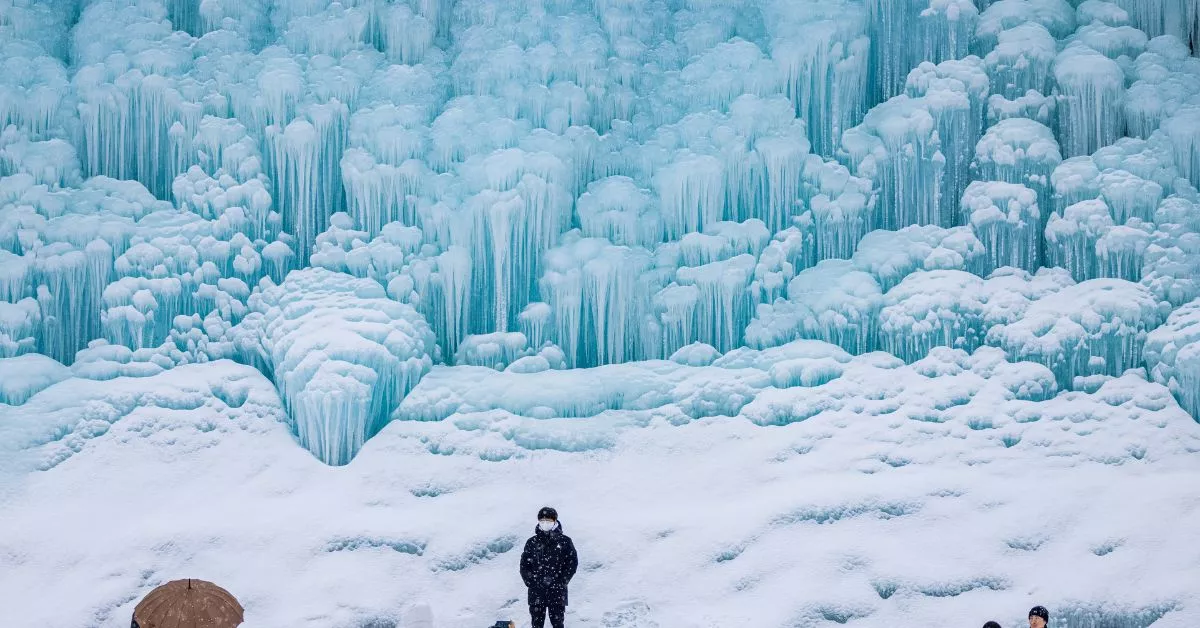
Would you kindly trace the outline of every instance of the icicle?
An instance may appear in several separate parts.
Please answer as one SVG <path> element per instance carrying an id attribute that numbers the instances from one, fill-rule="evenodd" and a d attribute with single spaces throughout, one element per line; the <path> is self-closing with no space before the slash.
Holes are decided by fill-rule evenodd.
<path id="1" fill-rule="evenodd" d="M 1067 207 L 1083 201 L 1099 198 L 1100 194 L 1100 170 L 1091 155 L 1066 159 L 1054 169 L 1050 179 L 1054 192 L 1054 201 L 1053 210 L 1062 216 Z"/>
<path id="2" fill-rule="evenodd" d="M 1200 78 L 1192 68 L 1194 61 L 1187 44 L 1169 35 L 1152 39 L 1147 45 L 1147 51 L 1138 57 L 1135 64 L 1127 70 L 1127 80 L 1132 80 L 1132 84 L 1126 92 L 1123 106 L 1129 134 L 1136 137 L 1148 138 L 1169 118 L 1185 106 L 1200 89 Z"/>
<path id="3" fill-rule="evenodd" d="M 662 229 L 657 200 L 649 190 L 641 188 L 629 177 L 613 176 L 589 183 L 586 192 L 577 199 L 576 207 L 583 236 L 605 238 L 618 245 L 651 247 L 661 240 Z"/>
<path id="4" fill-rule="evenodd" d="M 949 347 L 972 352 L 982 344 L 986 331 L 983 320 L 984 302 L 983 287 L 984 281 L 976 275 L 958 270 L 939 270 L 935 271 L 919 271 L 910 275 L 885 295 L 877 320 L 880 348 L 910 363 L 926 357 L 935 346 Z"/>
<path id="5" fill-rule="evenodd" d="M 594 259 L 582 266 L 586 307 L 584 320 L 591 322 L 584 334 L 594 347 L 595 364 L 617 363 L 649 357 L 649 353 L 638 333 L 638 325 L 646 314 L 647 292 L 643 276 L 650 264 L 649 255 L 637 249 L 627 250 L 612 248 L 604 251 L 601 257 Z"/>
<path id="6" fill-rule="evenodd" d="M 565 244 L 546 253 L 547 269 L 540 282 L 541 291 L 551 308 L 556 340 L 571 366 L 591 366 L 647 358 L 655 354 L 638 332 L 642 319 L 649 314 L 651 284 L 646 274 L 651 266 L 651 256 L 646 250 L 615 246 L 601 238 L 582 238 L 577 231 L 564 236 Z M 521 316 L 531 325 L 545 325 L 546 317 L 529 310 Z"/>
<path id="7" fill-rule="evenodd" d="M 421 62 L 427 51 L 432 46 L 438 25 L 422 15 L 415 13 L 407 4 L 397 3 L 380 7 L 379 26 L 382 35 L 381 42 L 389 60 L 395 63 L 411 65 Z"/>
<path id="8" fill-rule="evenodd" d="M 48 185 L 53 188 L 63 188 L 81 185 L 82 177 L 82 169 L 74 148 L 70 143 L 60 139 L 32 142 L 22 138 L 4 146 L 4 142 L 9 137 L 0 137 L 0 173 L 9 174 L 26 173 L 32 176 L 36 184 Z M 11 132 L 16 127 L 8 127 Z"/>
<path id="9" fill-rule="evenodd" d="M 1062 217 L 1056 212 L 1050 217 L 1045 231 L 1047 264 L 1067 269 L 1077 281 L 1099 277 L 1099 263 L 1095 244 L 1114 226 L 1108 206 L 1100 199 L 1076 203 L 1066 208 Z"/>
<path id="10" fill-rule="evenodd" d="M 1051 175 L 1062 160 L 1058 145 L 1051 130 L 1044 125 L 1026 119 L 1012 118 L 1000 122 L 988 129 L 976 148 L 974 167 L 980 179 L 1022 184 L 1038 193 L 1038 207 L 1052 207 Z"/>
<path id="11" fill-rule="evenodd" d="M 678 84 L 673 84 L 674 76 L 668 76 L 668 83 L 662 86 L 663 96 L 681 111 L 687 113 L 698 113 L 710 111 L 727 112 L 733 101 L 744 94 L 749 94 L 764 97 L 783 93 L 784 87 L 780 80 L 778 67 L 765 56 L 756 44 L 738 38 L 731 41 L 719 43 L 688 63 L 677 75 Z"/>
<path id="12" fill-rule="evenodd" d="M 856 175 L 874 180 L 880 189 L 878 210 L 870 228 L 896 229 L 913 224 L 939 224 L 945 163 L 935 121 L 925 99 L 900 95 L 868 111 L 863 124 L 847 131 L 842 137 L 842 148 Z"/>
<path id="13" fill-rule="evenodd" d="M 191 33 L 198 36 L 221 29 L 235 30 L 247 39 L 251 47 L 256 51 L 266 44 L 268 38 L 273 35 L 268 14 L 271 9 L 267 0 L 204 0 L 198 3 L 199 31 Z M 185 0 L 174 0 L 178 2 Z"/>
<path id="14" fill-rule="evenodd" d="M 746 344 L 757 349 L 778 346 L 799 338 L 817 339 L 836 344 L 853 353 L 864 353 L 874 348 L 874 320 L 883 300 L 878 281 L 871 275 L 859 269 L 850 260 L 826 260 L 800 273 L 788 284 L 788 299 L 758 306 L 754 319 L 745 330 Z"/>
<path id="15" fill-rule="evenodd" d="M 1017 322 L 994 326 L 989 332 L 989 342 L 995 341 L 1015 360 L 1029 360 L 1042 363 L 1053 370 L 1061 387 L 1070 388 L 1078 377 L 1097 375 L 1118 376 L 1141 363 L 1142 348 L 1147 333 L 1162 322 L 1157 302 L 1147 289 L 1121 279 L 1096 279 L 1071 286 L 1034 302 Z"/>
<path id="16" fill-rule="evenodd" d="M 1103 54 L 1123 66 L 1130 64 L 1144 51 L 1148 42 L 1148 38 L 1144 32 L 1131 26 L 1114 26 L 1098 23 L 1094 23 L 1081 26 L 1072 37 L 1071 41 L 1083 44 Z"/>
<path id="17" fill-rule="evenodd" d="M 744 331 L 751 318 L 752 301 L 749 289 L 756 261 L 752 255 L 742 254 L 727 260 L 715 262 L 701 266 L 680 268 L 676 278 L 683 286 L 694 286 L 698 289 L 693 333 L 696 339 L 711 345 L 723 352 L 731 350 L 741 345 Z M 668 346 L 664 348 L 664 355 L 672 354 L 681 347 Z"/>
<path id="18" fill-rule="evenodd" d="M 1194 185 L 1200 185 L 1200 106 L 1190 105 L 1182 108 L 1173 116 L 1163 122 L 1162 129 L 1172 145 L 1176 164 L 1180 171 Z"/>
<path id="19" fill-rule="evenodd" d="M 6 2 L 3 23 L 6 40 L 20 40 L 22 44 L 31 44 L 37 47 L 39 53 L 43 52 L 56 58 L 65 60 L 68 54 L 71 26 L 76 17 L 77 5 L 72 2 L 48 2 L 41 0 L 20 0 Z"/>
<path id="20" fill-rule="evenodd" d="M 103 308 L 100 314 L 105 338 L 111 343 L 125 346 L 135 350 L 158 346 L 168 338 L 175 317 L 193 309 L 190 296 L 196 287 L 188 286 L 187 292 L 179 278 L 152 279 L 137 277 L 124 277 L 108 285 L 103 292 Z"/>
<path id="21" fill-rule="evenodd" d="M 337 1 L 328 5 L 327 9 L 319 13 L 294 17 L 287 24 L 286 29 L 282 29 L 282 39 L 293 52 L 312 56 L 324 54 L 334 57 L 340 57 L 360 47 L 368 38 L 367 26 L 370 19 L 370 14 L 365 6 L 345 6 Z"/>
<path id="22" fill-rule="evenodd" d="M 0 302 L 14 303 L 27 296 L 31 296 L 30 289 L 33 284 L 31 280 L 36 256 L 31 252 L 21 256 L 0 248 Z"/>
<path id="23" fill-rule="evenodd" d="M 726 179 L 722 164 L 717 158 L 707 155 L 685 154 L 655 173 L 654 182 L 660 201 L 666 239 L 676 239 L 687 233 L 701 230 L 707 225 L 723 219 Z"/>
<path id="24" fill-rule="evenodd" d="M 974 44 L 977 54 L 986 55 L 997 45 L 999 33 L 1026 23 L 1036 23 L 1041 25 L 1056 39 L 1064 39 L 1076 31 L 1076 22 L 1075 9 L 1065 0 L 998 0 L 990 3 L 979 17 Z"/>
<path id="25" fill-rule="evenodd" d="M 1183 305 L 1171 313 L 1164 324 L 1147 335 L 1144 350 L 1145 363 L 1151 380 L 1168 387 L 1179 401 L 1180 406 L 1194 416 L 1200 416 L 1200 299 Z"/>
<path id="26" fill-rule="evenodd" d="M 806 263 L 807 250 L 814 246 L 799 228 L 791 227 L 777 233 L 759 257 L 751 289 L 757 296 L 755 300 L 759 303 L 770 303 L 785 295 L 787 284 L 796 273 L 808 267 Z"/>
<path id="27" fill-rule="evenodd" d="M 408 302 L 397 292 L 398 284 L 404 284 L 410 290 L 415 290 L 418 296 L 416 304 L 420 312 L 430 321 L 445 356 L 453 356 L 458 349 L 459 343 L 473 331 L 480 331 L 484 328 L 471 319 L 473 304 L 470 291 L 473 284 L 473 262 L 467 249 L 461 246 L 453 245 L 432 259 L 417 259 L 402 273 L 396 276 L 388 285 L 389 296 L 402 302 Z"/>
<path id="28" fill-rule="evenodd" d="M 347 211 L 369 234 L 376 234 L 387 224 L 398 221 L 408 225 L 419 225 L 416 199 L 424 192 L 423 182 L 427 171 L 420 162 L 412 160 L 398 166 L 377 162 L 372 155 L 359 148 L 350 148 L 345 151 L 340 161 L 342 186 L 345 190 Z"/>
<path id="29" fill-rule="evenodd" d="M 29 297 L 11 302 L 0 299 L 0 358 L 9 358 L 25 354 L 39 352 L 47 352 L 52 348 L 41 346 L 40 339 L 45 336 L 41 330 L 42 318 L 40 302 L 41 294 L 38 299 Z"/>
<path id="30" fill-rule="evenodd" d="M 439 229 L 450 231 L 444 236 L 434 236 L 469 248 L 477 270 L 472 273 L 472 295 L 487 295 L 479 304 L 490 304 L 490 312 L 478 311 L 473 316 L 488 330 L 508 331 L 515 328 L 518 314 L 533 298 L 543 252 L 552 247 L 570 219 L 570 200 L 564 189 L 568 169 L 556 156 L 546 153 L 530 153 L 517 148 L 469 160 L 462 168 L 463 180 L 470 188 L 483 190 L 465 199 L 457 223 L 439 227 L 429 220 L 439 220 L 431 210 L 423 223 L 425 232 L 437 234 Z"/>
<path id="31" fill-rule="evenodd" d="M 910 70 L 923 61 L 935 63 L 966 56 L 980 15 L 973 2 L 966 0 L 868 0 L 867 4 L 872 44 L 872 82 L 876 87 L 875 102 L 883 101 L 900 93 Z"/>
<path id="32" fill-rule="evenodd" d="M 940 193 L 941 206 L 937 224 L 948 226 L 958 224 L 958 202 L 970 181 L 970 164 L 974 149 L 983 132 L 984 111 L 990 82 L 979 58 L 971 56 L 964 59 L 947 61 L 937 65 L 923 63 L 910 73 L 906 86 L 909 96 L 922 97 L 935 121 L 945 166 Z"/>
<path id="33" fill-rule="evenodd" d="M 1123 279 L 1134 282 L 1140 281 L 1145 260 L 1145 254 L 1150 244 L 1152 237 L 1150 226 L 1134 219 L 1133 224 L 1114 226 L 1096 241 L 1096 247 L 1100 276 Z"/>
<path id="34" fill-rule="evenodd" d="M 73 129 L 63 128 L 71 121 L 76 97 L 73 93 L 62 61 L 44 55 L 39 48 L 11 42 L 4 46 L 4 70 L 0 75 L 0 130 L 12 125 L 29 133 L 34 137 L 40 139 L 53 133 L 67 133 Z M 5 10 L 10 12 L 20 10 L 10 4 Z"/>
<path id="35" fill-rule="evenodd" d="M 755 144 L 755 150 L 762 159 L 762 167 L 765 171 L 766 195 L 755 204 L 749 213 L 750 217 L 761 219 L 773 232 L 785 228 L 796 213 L 796 204 L 801 195 L 801 178 L 809 155 L 807 143 L 786 137 L 766 137 L 758 140 Z"/>
<path id="36" fill-rule="evenodd" d="M 327 105 L 312 105 L 307 112 L 310 119 L 295 120 L 282 129 L 277 126 L 269 126 L 265 132 L 273 169 L 272 178 L 277 189 L 275 196 L 284 219 L 284 229 L 296 236 L 299 259 L 307 259 L 317 235 L 324 229 L 328 216 L 340 210 L 345 197 L 341 189 L 340 161 L 345 140 L 348 113 L 345 106 L 335 101 Z"/>
<path id="37" fill-rule="evenodd" d="M 83 161 L 88 174 L 101 174 L 119 179 L 129 179 L 133 177 L 133 165 L 132 158 L 134 133 L 129 94 L 112 85 L 99 85 L 86 91 L 79 108 L 83 134 Z"/>
<path id="38" fill-rule="evenodd" d="M 1164 196 L 1163 186 L 1153 181 L 1149 181 L 1123 170 L 1112 170 L 1101 174 L 1098 181 L 1100 190 L 1112 213 L 1115 224 L 1124 224 L 1134 218 L 1146 222 L 1154 221 L 1154 214 Z"/>
<path id="39" fill-rule="evenodd" d="M 35 281 L 38 286 L 37 298 L 42 316 L 42 336 L 38 344 L 42 352 L 65 364 L 71 364 L 77 351 L 84 348 L 89 341 L 100 336 L 100 301 L 102 288 L 108 283 L 113 265 L 113 252 L 111 246 L 103 240 L 94 240 L 81 250 L 62 241 L 48 245 L 36 251 Z"/>
<path id="40" fill-rule="evenodd" d="M 1009 99 L 1015 99 L 1031 91 L 1048 94 L 1053 86 L 1051 70 L 1058 51 L 1057 42 L 1045 27 L 1035 22 L 1027 22 L 998 33 L 997 43 L 986 56 L 984 61 L 991 79 L 991 88 L 994 93 Z"/>
<path id="41" fill-rule="evenodd" d="M 804 120 L 815 152 L 828 157 L 833 157 L 844 131 L 859 123 L 866 112 L 870 41 L 866 34 L 866 13 L 862 5 L 845 1 L 779 0 L 763 7 L 768 16 L 767 28 L 771 31 L 771 57 L 783 68 L 786 93 L 794 105 L 796 115 Z"/>
<path id="42" fill-rule="evenodd" d="M 527 305 L 519 317 L 520 330 L 530 341 L 533 346 L 541 346 L 550 341 L 553 322 L 553 311 L 551 306 L 544 302 L 534 302 Z"/>
<path id="43" fill-rule="evenodd" d="M 999 95 L 991 95 L 988 100 L 988 119 L 987 126 L 992 126 L 1010 118 L 1027 118 L 1035 121 L 1045 126 L 1053 128 L 1057 124 L 1056 109 L 1056 100 L 1033 90 L 1028 90 L 1024 95 L 1011 100 Z"/>
<path id="44" fill-rule="evenodd" d="M 683 347 L 699 341 L 695 326 L 695 320 L 701 297 L 701 291 L 697 286 L 691 285 L 684 286 L 673 283 L 655 294 L 653 298 L 653 303 L 662 332 L 661 338 L 662 346 L 657 355 L 671 355 Z"/>
<path id="45" fill-rule="evenodd" d="M 987 260 L 987 250 L 970 227 L 955 227 L 949 229 L 928 225 L 907 227 L 898 231 L 873 231 L 864 237 L 851 261 L 854 268 L 868 272 L 884 292 L 888 291 L 909 274 L 917 270 L 961 270 L 981 275 L 986 272 Z"/>
<path id="46" fill-rule="evenodd" d="M 1125 128 L 1122 105 L 1124 94 L 1124 73 L 1116 62 L 1083 44 L 1072 44 L 1059 54 L 1054 63 L 1055 78 L 1060 94 L 1060 104 L 1058 108 L 1059 134 L 1064 151 L 1068 157 L 1089 154 L 1103 146 L 1111 144 L 1124 134 Z"/>
<path id="47" fill-rule="evenodd" d="M 1111 0 L 1117 5 L 1127 11 L 1131 24 L 1153 38 L 1162 35 L 1172 35 L 1183 41 L 1190 41 L 1194 20 L 1188 18 L 1195 15 L 1195 4 L 1186 0 L 1156 0 L 1152 2 L 1144 2 L 1140 0 Z"/>
<path id="48" fill-rule="evenodd" d="M 989 269 L 1011 266 L 1033 272 L 1041 266 L 1041 230 L 1043 224 L 1035 192 L 1024 185 L 999 182 L 977 182 L 971 184 L 962 197 L 961 208 L 964 222 L 972 227 L 988 250 Z"/>
<path id="49" fill-rule="evenodd" d="M 844 259 L 850 258 L 859 242 L 870 230 L 871 218 L 869 211 L 868 199 L 860 194 L 849 194 L 839 197 L 836 202 L 822 193 L 809 201 L 816 232 L 816 255 L 819 260 L 839 258 Z"/>

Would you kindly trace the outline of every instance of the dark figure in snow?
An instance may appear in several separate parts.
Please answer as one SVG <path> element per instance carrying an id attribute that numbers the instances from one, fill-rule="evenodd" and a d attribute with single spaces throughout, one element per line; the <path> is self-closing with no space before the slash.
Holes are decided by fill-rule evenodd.
<path id="1" fill-rule="evenodd" d="M 1030 610 L 1028 618 L 1030 628 L 1046 628 L 1050 619 L 1048 611 L 1044 606 L 1036 606 Z"/>
<path id="2" fill-rule="evenodd" d="M 1001 627 L 997 622 L 993 621 L 989 621 L 984 624 L 983 628 L 1001 628 Z"/>
<path id="3" fill-rule="evenodd" d="M 556 510 L 546 506 L 540 510 L 534 536 L 526 542 L 521 558 L 520 571 L 523 580 L 528 589 L 528 600 L 533 628 L 544 628 L 547 613 L 553 628 L 563 628 L 566 608 L 568 601 L 568 584 L 576 572 L 578 565 L 577 553 L 571 539 L 564 534 Z"/>

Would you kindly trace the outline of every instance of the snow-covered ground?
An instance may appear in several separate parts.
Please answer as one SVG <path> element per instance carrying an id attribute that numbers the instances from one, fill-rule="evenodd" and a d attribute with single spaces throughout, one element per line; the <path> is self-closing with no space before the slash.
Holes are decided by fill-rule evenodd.
<path id="1" fill-rule="evenodd" d="M 741 350 L 707 367 L 661 362 L 535 374 L 501 373 L 478 367 L 436 368 L 401 405 L 398 416 L 346 467 L 329 467 L 295 444 L 273 385 L 255 370 L 229 362 L 184 366 L 145 379 L 67 380 L 0 414 L 0 435 L 9 481 L 0 527 L 0 583 L 7 621 L 14 626 L 124 626 L 137 600 L 158 582 L 185 575 L 218 581 L 245 602 L 248 626 L 357 627 L 391 625 L 418 604 L 428 604 L 438 626 L 471 628 L 509 617 L 527 622 L 516 561 L 538 506 L 556 505 L 582 556 L 568 617 L 570 625 L 687 627 L 712 625 L 821 626 L 970 625 L 993 617 L 1015 626 L 1036 602 L 1082 627 L 1187 626 L 1198 618 L 1200 428 L 1161 387 L 1130 373 L 1094 392 L 1052 395 L 1053 377 L 1043 366 L 1005 363 L 997 350 L 982 349 L 975 356 L 944 349 L 908 367 L 884 353 L 856 357 L 814 340 L 763 351 Z"/>
<path id="2" fill-rule="evenodd" d="M 1194 628 L 1200 625 L 1200 88 L 1200 2 L 1181 0 L 0 0 L 0 628 L 125 628 L 135 602 L 156 585 L 182 576 L 213 579 L 246 603 L 248 628 L 425 628 L 480 628 L 502 618 L 526 620 L 516 554 L 539 506 L 556 505 L 583 558 L 568 617 L 572 626 L 684 628 L 715 625 L 809 628 L 1022 624 L 1032 604 L 1050 606 L 1053 628 Z"/>

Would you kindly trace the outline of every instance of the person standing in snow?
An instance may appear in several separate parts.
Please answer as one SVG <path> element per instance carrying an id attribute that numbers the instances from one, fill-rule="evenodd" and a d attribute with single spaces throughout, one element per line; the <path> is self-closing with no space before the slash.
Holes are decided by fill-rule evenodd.
<path id="1" fill-rule="evenodd" d="M 568 603 L 568 584 L 576 572 L 578 565 L 578 557 L 572 540 L 564 534 L 555 509 L 545 506 L 538 513 L 538 523 L 534 534 L 526 543 L 521 557 L 520 574 L 528 590 L 528 601 L 533 628 L 544 628 L 547 614 L 553 628 L 563 628 L 565 619 L 565 609 Z"/>
<path id="2" fill-rule="evenodd" d="M 1047 628 L 1049 620 L 1049 614 L 1047 609 L 1042 606 L 1036 606 L 1030 610 L 1028 618 L 1030 628 Z"/>

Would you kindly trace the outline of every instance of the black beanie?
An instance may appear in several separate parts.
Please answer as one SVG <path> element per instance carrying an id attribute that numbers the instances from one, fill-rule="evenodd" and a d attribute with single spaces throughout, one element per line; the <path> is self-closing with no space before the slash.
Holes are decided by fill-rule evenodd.
<path id="1" fill-rule="evenodd" d="M 1001 628 L 1001 627 L 997 622 L 993 621 L 989 621 L 982 627 L 985 628 Z"/>
<path id="2" fill-rule="evenodd" d="M 547 519 L 558 521 L 558 515 L 555 509 L 550 507 L 544 507 L 538 511 L 538 520 Z"/>
<path id="3" fill-rule="evenodd" d="M 1041 606 L 1036 606 L 1030 610 L 1028 617 L 1039 617 L 1048 623 L 1050 618 L 1048 611 L 1045 607 Z"/>

